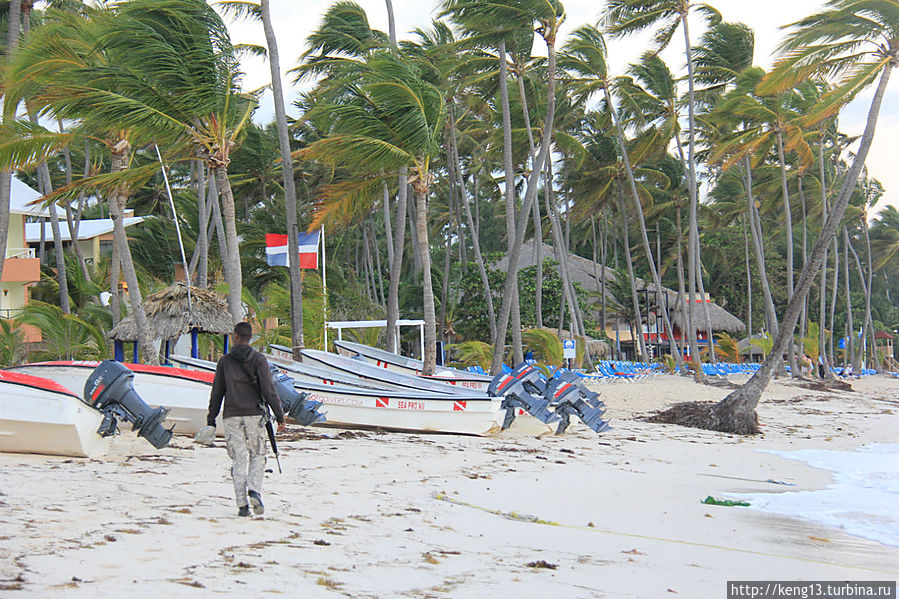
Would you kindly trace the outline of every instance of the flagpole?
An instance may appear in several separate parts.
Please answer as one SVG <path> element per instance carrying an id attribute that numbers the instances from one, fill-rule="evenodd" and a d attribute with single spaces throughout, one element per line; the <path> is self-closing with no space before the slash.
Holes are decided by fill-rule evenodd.
<path id="1" fill-rule="evenodd" d="M 323 297 L 323 317 L 324 339 L 324 351 L 328 351 L 327 334 L 327 294 L 326 271 L 326 259 L 324 226 L 322 224 L 321 229 L 321 233 L 322 269 Z"/>

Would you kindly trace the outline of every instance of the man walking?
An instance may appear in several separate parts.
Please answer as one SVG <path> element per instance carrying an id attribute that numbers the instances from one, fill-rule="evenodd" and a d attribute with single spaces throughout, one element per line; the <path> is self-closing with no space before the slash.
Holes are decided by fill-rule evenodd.
<path id="1" fill-rule="evenodd" d="M 233 346 L 230 352 L 218 361 L 210 399 L 206 425 L 213 427 L 224 400 L 223 420 L 228 454 L 232 461 L 232 475 L 236 500 L 239 510 L 238 515 L 244 517 L 249 516 L 249 505 L 258 516 L 264 512 L 261 493 L 266 457 L 266 414 L 264 402 L 270 406 L 277 420 L 279 434 L 285 430 L 285 419 L 280 401 L 274 387 L 268 363 L 264 356 L 249 345 L 252 334 L 252 326 L 246 322 L 240 322 L 234 326 Z"/>

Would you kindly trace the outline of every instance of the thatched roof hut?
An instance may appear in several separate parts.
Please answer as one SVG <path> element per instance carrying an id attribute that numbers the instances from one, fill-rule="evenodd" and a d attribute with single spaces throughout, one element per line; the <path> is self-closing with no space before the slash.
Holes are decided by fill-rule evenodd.
<path id="1" fill-rule="evenodd" d="M 704 304 L 709 308 L 713 331 L 740 332 L 745 330 L 745 323 L 714 302 L 710 301 L 703 304 L 698 302 L 690 306 L 690 315 L 695 328 L 700 332 L 706 329 Z M 568 260 L 569 271 L 573 280 L 580 283 L 586 291 L 600 290 L 602 277 L 609 283 L 615 279 L 615 271 L 575 254 L 569 253 Z M 667 302 L 664 296 L 659 299 L 663 308 L 667 307 L 673 320 L 672 324 L 682 331 L 686 328 L 685 310 L 679 305 L 677 292 L 671 289 L 662 287 L 667 295 Z M 536 264 L 536 242 L 532 239 L 522 245 L 519 270 Z M 649 301 L 651 305 L 655 304 L 655 285 L 637 278 L 636 285 L 642 295 L 644 288 L 649 290 Z M 544 243 L 542 247 L 542 258 L 556 259 L 555 252 L 552 246 Z M 500 270 L 507 270 L 508 259 L 504 256 L 497 265 Z M 621 303 L 613 298 L 611 303 Z M 607 290 L 607 296 L 612 297 L 611 293 Z M 630 302 L 629 296 L 623 300 Z"/>
<path id="2" fill-rule="evenodd" d="M 201 333 L 230 334 L 233 330 L 233 324 L 225 296 L 204 288 L 191 287 L 190 305 L 188 301 L 187 285 L 183 282 L 178 282 L 171 286 L 147 296 L 143 302 L 151 332 L 154 338 L 169 341 L 175 340 L 194 329 Z M 133 315 L 129 315 L 110 331 L 109 338 L 115 341 L 131 342 L 137 340 L 137 329 Z"/>

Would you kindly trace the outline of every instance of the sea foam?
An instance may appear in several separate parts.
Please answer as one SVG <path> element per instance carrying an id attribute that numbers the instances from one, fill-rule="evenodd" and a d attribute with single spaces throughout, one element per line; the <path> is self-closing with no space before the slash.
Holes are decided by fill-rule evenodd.
<path id="1" fill-rule="evenodd" d="M 803 518 L 845 530 L 849 534 L 899 548 L 899 444 L 871 444 L 854 451 L 811 450 L 785 451 L 764 451 L 784 458 L 803 462 L 814 467 L 834 472 L 833 481 L 826 489 L 811 491 L 791 491 L 780 493 L 741 494 L 742 498 L 751 502 L 751 508 L 773 513 Z"/>

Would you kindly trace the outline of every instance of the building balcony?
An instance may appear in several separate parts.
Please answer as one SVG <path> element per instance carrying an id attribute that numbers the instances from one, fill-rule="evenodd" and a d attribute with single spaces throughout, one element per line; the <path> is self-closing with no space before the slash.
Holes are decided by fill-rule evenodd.
<path id="1" fill-rule="evenodd" d="M 2 274 L 2 282 L 17 283 L 28 283 L 40 281 L 41 276 L 40 269 L 40 261 L 35 255 L 34 248 L 8 248 Z"/>

